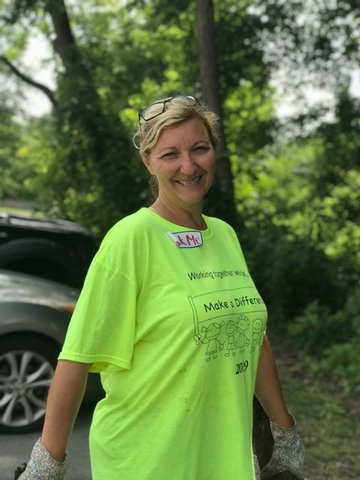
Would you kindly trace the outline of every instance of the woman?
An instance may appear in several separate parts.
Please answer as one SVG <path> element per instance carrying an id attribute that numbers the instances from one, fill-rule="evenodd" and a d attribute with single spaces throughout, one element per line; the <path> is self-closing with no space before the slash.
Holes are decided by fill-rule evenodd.
<path id="1" fill-rule="evenodd" d="M 262 474 L 267 479 L 278 468 L 292 470 L 301 479 L 302 447 L 292 418 L 287 411 L 278 381 L 269 343 L 265 336 L 266 308 L 251 279 L 235 231 L 223 221 L 203 215 L 203 200 L 213 181 L 215 173 L 216 117 L 192 97 L 180 96 L 158 101 L 141 111 L 136 139 L 141 158 L 150 174 L 157 193 L 153 204 L 121 220 L 107 234 L 90 268 L 67 334 L 49 394 L 46 416 L 42 437 L 35 446 L 30 463 L 20 479 L 63 479 L 67 443 L 82 399 L 89 371 L 100 372 L 106 396 L 96 407 L 90 433 L 90 451 L 93 480 L 251 480 L 255 478 L 252 451 L 252 404 L 254 391 L 272 421 L 275 443 L 273 458 Z M 35 473 L 47 468 L 51 473 L 39 478 Z"/>

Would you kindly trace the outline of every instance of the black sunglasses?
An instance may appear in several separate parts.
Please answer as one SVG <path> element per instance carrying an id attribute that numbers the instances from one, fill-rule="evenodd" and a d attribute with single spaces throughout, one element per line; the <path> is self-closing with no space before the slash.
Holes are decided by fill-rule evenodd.
<path id="1" fill-rule="evenodd" d="M 139 113 L 139 122 L 142 120 L 146 122 L 155 118 L 165 112 L 167 104 L 177 99 L 187 99 L 190 106 L 196 105 L 197 101 L 194 96 L 180 95 L 179 96 L 169 97 L 155 102 L 143 109 Z"/>

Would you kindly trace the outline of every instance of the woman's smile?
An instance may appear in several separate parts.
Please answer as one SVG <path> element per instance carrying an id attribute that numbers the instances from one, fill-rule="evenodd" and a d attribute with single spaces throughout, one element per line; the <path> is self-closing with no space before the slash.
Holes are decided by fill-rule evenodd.
<path id="1" fill-rule="evenodd" d="M 198 184 L 201 180 L 202 179 L 202 175 L 199 175 L 190 179 L 181 179 L 175 180 L 175 182 L 180 184 L 185 187 L 191 187 Z"/>

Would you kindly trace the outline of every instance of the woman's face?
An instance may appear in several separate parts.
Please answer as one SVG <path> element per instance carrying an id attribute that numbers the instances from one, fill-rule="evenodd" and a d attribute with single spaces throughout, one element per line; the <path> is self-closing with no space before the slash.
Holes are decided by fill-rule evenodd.
<path id="1" fill-rule="evenodd" d="M 160 136 L 158 141 L 148 157 L 143 157 L 143 161 L 150 172 L 158 180 L 159 192 L 158 201 L 166 202 L 167 206 L 190 208 L 201 204 L 213 181 L 215 173 L 215 155 L 214 150 L 210 142 L 206 128 L 200 118 L 195 117 L 176 126 L 165 130 Z"/>

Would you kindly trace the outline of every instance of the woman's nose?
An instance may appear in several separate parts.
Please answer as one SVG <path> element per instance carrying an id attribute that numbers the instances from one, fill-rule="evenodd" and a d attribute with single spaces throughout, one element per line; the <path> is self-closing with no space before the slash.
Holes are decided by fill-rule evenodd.
<path id="1" fill-rule="evenodd" d="M 182 156 L 181 161 L 181 169 L 182 173 L 189 175 L 193 174 L 194 173 L 196 169 L 196 165 L 190 153 L 185 152 Z"/>

